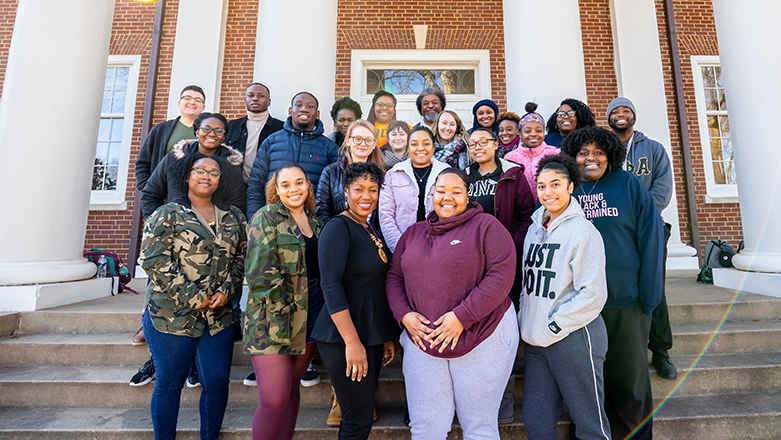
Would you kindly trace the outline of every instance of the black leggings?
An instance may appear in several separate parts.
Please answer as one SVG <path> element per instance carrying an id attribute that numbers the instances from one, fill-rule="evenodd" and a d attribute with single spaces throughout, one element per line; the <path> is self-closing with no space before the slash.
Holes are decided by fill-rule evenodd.
<path id="1" fill-rule="evenodd" d="M 341 408 L 342 416 L 339 432 L 339 440 L 364 440 L 368 438 L 372 428 L 375 397 L 375 393 L 379 377 L 383 353 L 383 345 L 378 345 L 365 347 L 367 356 L 368 368 L 368 375 L 359 382 L 353 381 L 345 375 L 346 369 L 345 344 L 317 342 L 320 356 L 327 371 Z"/>

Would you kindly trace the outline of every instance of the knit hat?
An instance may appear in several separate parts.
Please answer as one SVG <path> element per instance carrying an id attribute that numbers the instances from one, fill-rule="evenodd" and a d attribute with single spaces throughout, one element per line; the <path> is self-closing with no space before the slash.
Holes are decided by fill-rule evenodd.
<path id="1" fill-rule="evenodd" d="M 539 122 L 545 128 L 546 123 L 544 118 L 539 114 L 534 111 L 537 109 L 537 104 L 532 102 L 526 103 L 525 109 L 527 112 L 520 120 L 519 127 L 522 127 L 526 124 L 533 121 Z"/>
<path id="2" fill-rule="evenodd" d="M 483 106 L 487 106 L 493 109 L 495 117 L 494 122 L 494 127 L 487 127 L 495 132 L 493 133 L 498 134 L 498 125 L 497 123 L 499 111 L 498 106 L 495 102 L 489 99 L 484 99 L 479 101 L 474 105 L 472 110 L 473 116 L 473 125 L 472 130 L 480 126 L 478 122 L 476 113 L 479 108 Z"/>
<path id="3" fill-rule="evenodd" d="M 620 107 L 626 107 L 631 109 L 636 121 L 637 117 L 635 108 L 632 102 L 628 98 L 622 97 L 618 97 L 611 101 L 607 108 L 607 119 L 609 122 L 610 115 L 615 108 Z"/>

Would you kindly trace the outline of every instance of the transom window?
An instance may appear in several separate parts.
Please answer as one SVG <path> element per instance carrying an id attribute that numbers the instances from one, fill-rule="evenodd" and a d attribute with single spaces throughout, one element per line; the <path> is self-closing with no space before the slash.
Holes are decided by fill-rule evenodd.
<path id="1" fill-rule="evenodd" d="M 475 69 L 461 70 L 421 70 L 399 69 L 367 69 L 366 88 L 366 94 L 373 94 L 383 90 L 394 94 L 407 95 L 416 95 L 426 88 L 433 88 L 447 94 L 475 94 Z"/>

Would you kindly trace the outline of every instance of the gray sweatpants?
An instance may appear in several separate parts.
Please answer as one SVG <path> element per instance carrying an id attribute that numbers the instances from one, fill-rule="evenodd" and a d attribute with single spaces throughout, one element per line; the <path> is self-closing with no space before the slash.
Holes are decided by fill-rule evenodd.
<path id="1" fill-rule="evenodd" d="M 524 350 L 525 369 L 524 374 L 523 407 L 523 420 L 530 439 L 559 440 L 554 425 L 559 421 L 562 408 L 562 398 L 566 401 L 576 428 L 575 436 L 579 439 L 588 440 L 597 439 L 610 440 L 610 426 L 604 409 L 604 386 L 603 365 L 608 346 L 606 328 L 602 317 L 598 316 L 594 321 L 567 336 L 562 340 L 547 347 L 540 347 L 526 344 Z"/>
<path id="2" fill-rule="evenodd" d="M 463 430 L 463 440 L 499 439 L 498 422 L 498 412 L 503 393 L 515 359 L 520 337 L 514 307 L 510 306 L 494 332 L 466 355 L 451 359 L 434 357 L 418 348 L 404 332 L 400 338 L 404 353 L 402 365 L 410 417 L 411 439 L 444 440 L 451 428 L 454 411 Z"/>

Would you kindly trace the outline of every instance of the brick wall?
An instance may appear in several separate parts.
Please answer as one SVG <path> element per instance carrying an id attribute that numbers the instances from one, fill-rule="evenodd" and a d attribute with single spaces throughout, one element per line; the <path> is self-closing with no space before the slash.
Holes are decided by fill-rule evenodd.
<path id="1" fill-rule="evenodd" d="M 17 6 L 17 0 L 0 0 L 0 90 L 2 90 L 11 40 Z"/>
<path id="2" fill-rule="evenodd" d="M 490 53 L 492 99 L 497 103 L 501 111 L 505 111 L 506 103 L 503 21 L 503 5 L 501 0 L 487 0 L 478 4 L 468 0 L 453 0 L 449 1 L 423 0 L 405 2 L 404 7 L 379 0 L 339 0 L 338 6 L 336 78 L 335 99 L 350 95 L 350 58 L 352 49 L 415 49 L 413 25 L 428 25 L 426 49 L 488 49 Z"/>
<path id="3" fill-rule="evenodd" d="M 700 240 L 699 248 L 702 252 L 707 241 L 714 239 L 726 240 L 736 247 L 743 238 L 739 205 L 735 203 L 721 204 L 705 204 L 706 191 L 705 170 L 698 121 L 692 68 L 690 58 L 696 55 L 718 55 L 718 45 L 711 0 L 675 0 L 673 4 L 681 65 L 682 81 L 691 155 Z M 676 108 L 677 102 L 676 98 L 672 62 L 664 0 L 656 0 L 656 5 L 664 74 L 673 156 L 673 167 L 677 171 L 675 177 L 682 242 L 692 245 L 689 230 L 689 219 L 686 202 L 686 192 L 681 151 L 683 147 L 680 135 L 680 123 Z"/>
<path id="4" fill-rule="evenodd" d="M 597 124 L 607 129 L 608 127 L 604 117 L 607 107 L 611 100 L 617 96 L 617 81 L 615 71 L 615 63 L 609 0 L 579 0 L 582 40 L 584 55 L 584 64 L 586 80 L 586 91 L 589 106 L 595 115 Z"/>
<path id="5" fill-rule="evenodd" d="M 244 93 L 247 86 L 253 82 L 258 6 L 258 0 L 231 0 L 229 4 L 225 42 L 225 48 L 221 89 L 220 112 L 229 120 L 245 116 Z"/>

